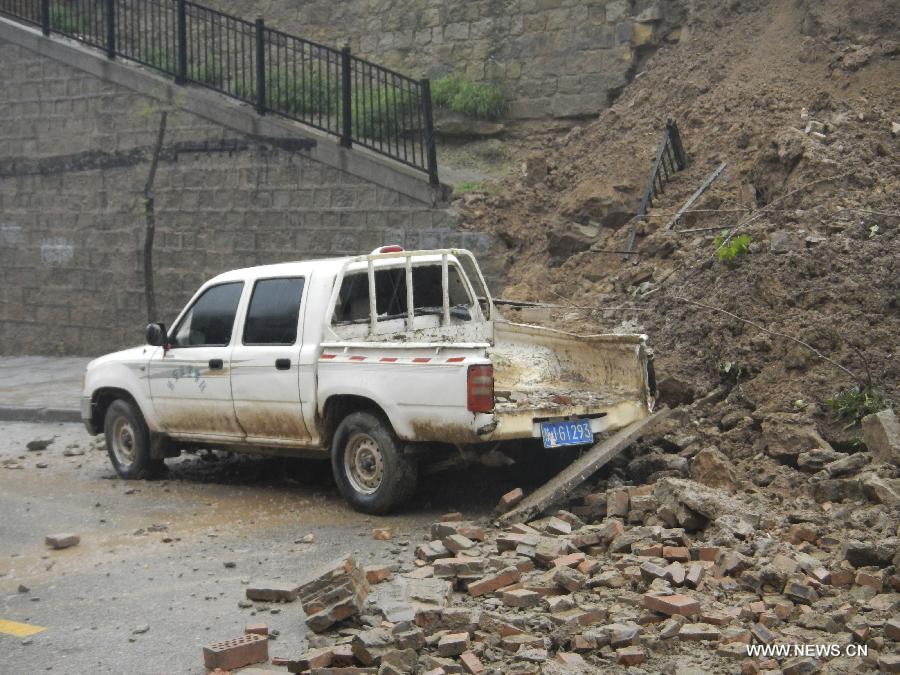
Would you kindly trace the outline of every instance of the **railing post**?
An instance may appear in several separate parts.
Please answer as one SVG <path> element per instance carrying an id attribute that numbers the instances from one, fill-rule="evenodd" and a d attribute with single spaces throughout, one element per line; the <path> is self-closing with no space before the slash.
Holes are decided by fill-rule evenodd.
<path id="1" fill-rule="evenodd" d="M 430 82 L 427 78 L 420 81 L 424 123 L 425 127 L 424 132 L 424 141 L 429 179 L 430 185 L 439 185 L 436 148 L 434 134 L 434 129 L 432 103 L 431 96 Z"/>
<path id="2" fill-rule="evenodd" d="M 177 44 L 176 83 L 183 86 L 187 80 L 187 36 L 186 13 L 186 0 L 178 0 L 177 7 Z"/>
<path id="3" fill-rule="evenodd" d="M 41 21 L 42 31 L 45 36 L 49 36 L 51 32 L 50 15 L 50 0 L 41 0 Z"/>
<path id="4" fill-rule="evenodd" d="M 116 34 L 115 27 L 115 0 L 105 0 L 106 10 L 106 45 L 107 57 L 114 60 L 116 53 L 116 42 L 115 38 Z"/>
<path id="5" fill-rule="evenodd" d="M 351 50 L 349 46 L 344 46 L 341 51 L 341 71 L 342 93 L 342 130 L 340 143 L 343 147 L 348 148 L 352 147 L 352 106 L 351 83 Z"/>
<path id="6" fill-rule="evenodd" d="M 674 119 L 667 119 L 667 128 L 671 138 L 678 169 L 684 169 L 687 165 L 687 158 L 682 143 L 677 125 Z"/>
<path id="7" fill-rule="evenodd" d="M 264 115 L 266 111 L 266 79 L 264 22 L 262 18 L 258 17 L 255 23 L 256 51 L 257 98 L 257 111 L 259 115 Z"/>

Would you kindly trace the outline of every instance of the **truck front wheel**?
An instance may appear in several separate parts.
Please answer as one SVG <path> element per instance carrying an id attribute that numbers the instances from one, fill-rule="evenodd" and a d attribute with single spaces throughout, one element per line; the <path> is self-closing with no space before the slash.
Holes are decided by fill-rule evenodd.
<path id="1" fill-rule="evenodd" d="M 162 459 L 151 459 L 149 432 L 140 410 L 129 400 L 117 399 L 109 407 L 104 418 L 104 428 L 108 454 L 117 474 L 124 479 L 154 478 L 165 472 L 165 465 Z"/>
<path id="2" fill-rule="evenodd" d="M 417 480 L 417 468 L 414 460 L 404 454 L 400 443 L 387 421 L 380 416 L 369 412 L 355 412 L 343 419 L 335 430 L 331 451 L 333 473 L 341 494 L 357 510 L 372 514 L 385 514 L 404 504 L 414 493 Z"/>

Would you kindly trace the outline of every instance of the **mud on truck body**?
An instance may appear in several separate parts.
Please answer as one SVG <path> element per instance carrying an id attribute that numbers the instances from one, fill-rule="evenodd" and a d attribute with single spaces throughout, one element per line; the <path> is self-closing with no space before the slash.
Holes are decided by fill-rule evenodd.
<path id="1" fill-rule="evenodd" d="M 551 449 L 592 444 L 596 436 L 647 418 L 653 405 L 654 388 L 644 335 L 578 335 L 504 320 L 498 313 L 474 256 L 466 250 L 405 251 L 390 245 L 363 256 L 277 264 L 230 271 L 211 279 L 198 290 L 168 331 L 162 323 L 146 326 L 147 344 L 97 358 L 86 369 L 81 413 L 90 434 L 105 434 L 109 456 L 118 474 L 125 479 L 151 477 L 164 469 L 164 460 L 188 449 L 215 447 L 246 453 L 329 458 L 342 495 L 358 510 L 383 514 L 405 503 L 415 490 L 419 466 L 445 456 L 448 450 L 470 456 L 508 442 L 528 442 Z"/>

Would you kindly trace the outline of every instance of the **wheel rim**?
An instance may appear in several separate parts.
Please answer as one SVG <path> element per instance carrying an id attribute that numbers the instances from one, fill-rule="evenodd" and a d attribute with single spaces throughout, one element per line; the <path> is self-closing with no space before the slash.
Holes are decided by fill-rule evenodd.
<path id="1" fill-rule="evenodd" d="M 112 441 L 112 450 L 118 462 L 124 465 L 130 465 L 135 460 L 135 432 L 129 421 L 123 417 L 118 417 L 115 421 L 113 426 Z"/>
<path id="2" fill-rule="evenodd" d="M 384 463 L 382 454 L 378 445 L 374 438 L 364 433 L 358 433 L 351 437 L 348 441 L 344 455 L 344 464 L 345 474 L 350 484 L 355 491 L 364 494 L 372 494 L 379 488 L 382 482 L 384 473 Z"/>

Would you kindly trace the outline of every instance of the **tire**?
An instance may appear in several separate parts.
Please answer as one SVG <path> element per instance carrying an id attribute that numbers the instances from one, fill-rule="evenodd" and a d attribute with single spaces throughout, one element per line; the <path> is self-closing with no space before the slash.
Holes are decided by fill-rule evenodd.
<path id="1" fill-rule="evenodd" d="M 142 414 L 135 404 L 127 400 L 117 399 L 108 407 L 104 421 L 104 429 L 108 454 L 115 470 L 120 477 L 127 480 L 158 477 L 167 471 L 163 460 L 150 458 L 150 435 Z"/>
<path id="2" fill-rule="evenodd" d="M 356 510 L 370 514 L 385 514 L 394 510 L 409 500 L 415 492 L 417 480 L 417 466 L 413 459 L 403 454 L 401 445 L 389 424 L 382 416 L 367 412 L 355 412 L 342 419 L 335 432 L 331 450 L 332 468 L 335 480 L 342 495 Z"/>

